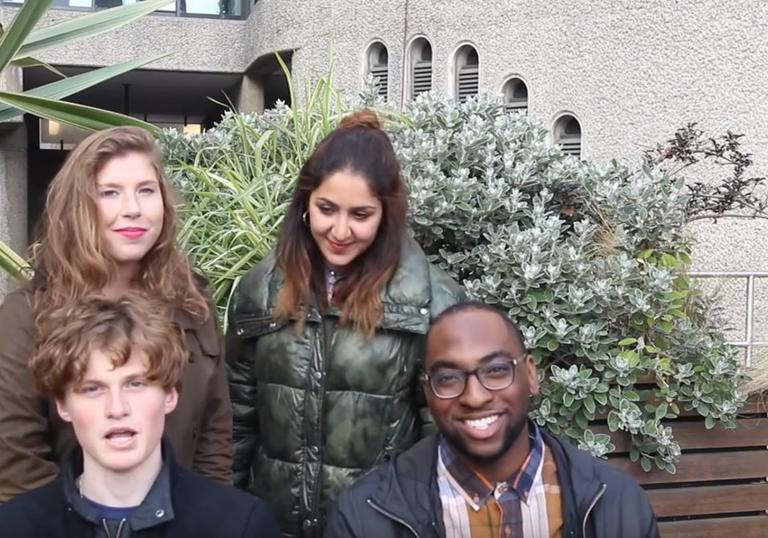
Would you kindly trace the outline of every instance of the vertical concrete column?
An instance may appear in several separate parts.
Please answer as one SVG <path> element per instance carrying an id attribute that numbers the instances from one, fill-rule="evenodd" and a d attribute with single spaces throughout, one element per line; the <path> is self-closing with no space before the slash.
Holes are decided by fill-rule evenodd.
<path id="1" fill-rule="evenodd" d="M 27 144 L 26 129 L 23 123 L 0 125 L 0 240 L 20 254 L 24 255 L 27 245 Z M 4 272 L 0 277 L 0 299 L 11 289 L 14 283 Z"/>
<path id="2" fill-rule="evenodd" d="M 242 78 L 236 101 L 237 110 L 244 113 L 252 112 L 262 113 L 265 107 L 264 90 L 262 83 L 251 75 L 245 73 Z"/>
<path id="3" fill-rule="evenodd" d="M 24 254 L 27 247 L 27 139 L 26 128 L 21 115 L 13 120 L 0 124 L 0 240 L 12 248 L 18 253 Z M 19 92 L 22 87 L 22 74 L 20 69 L 11 67 L 4 70 L 0 79 L 0 88 Z M 0 300 L 16 283 L 0 270 Z"/>

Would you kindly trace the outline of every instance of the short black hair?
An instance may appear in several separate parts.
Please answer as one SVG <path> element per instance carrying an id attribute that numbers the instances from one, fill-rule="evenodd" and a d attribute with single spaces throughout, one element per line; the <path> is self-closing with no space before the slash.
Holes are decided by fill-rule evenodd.
<path id="1" fill-rule="evenodd" d="M 427 339 L 434 328 L 441 320 L 463 312 L 472 311 L 482 311 L 494 314 L 504 321 L 511 334 L 521 348 L 524 353 L 528 352 L 523 335 L 515 322 L 511 320 L 507 314 L 497 306 L 492 305 L 479 301 L 465 301 L 454 304 L 446 309 L 433 319 L 429 330 L 427 333 Z"/>

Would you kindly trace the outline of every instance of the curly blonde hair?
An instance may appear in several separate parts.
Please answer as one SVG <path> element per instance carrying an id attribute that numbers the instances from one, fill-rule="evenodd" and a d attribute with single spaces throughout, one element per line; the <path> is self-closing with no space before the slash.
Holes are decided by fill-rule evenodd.
<path id="1" fill-rule="evenodd" d="M 186 256 L 180 252 L 176 244 L 177 227 L 174 195 L 164 172 L 161 151 L 151 134 L 139 127 L 116 127 L 91 134 L 71 152 L 62 168 L 53 180 L 48 191 L 41 236 L 32 256 L 33 265 L 40 275 L 43 284 L 35 290 L 34 304 L 38 326 L 42 326 L 70 301 L 99 291 L 105 287 L 116 270 L 116 262 L 108 253 L 100 227 L 97 203 L 97 176 L 106 163 L 112 158 L 134 152 L 147 155 L 157 175 L 164 206 L 164 222 L 158 240 L 141 261 L 136 284 L 138 288 L 179 308 L 204 321 L 210 314 L 207 301 L 198 286 Z"/>
<path id="2" fill-rule="evenodd" d="M 174 323 L 172 309 L 165 303 L 134 292 L 115 300 L 97 296 L 86 296 L 72 302 L 65 315 L 57 316 L 55 322 L 38 342 L 29 362 L 29 367 L 38 388 L 42 394 L 63 399 L 68 389 L 77 386 L 82 382 L 92 354 L 96 351 L 107 353 L 115 368 L 125 365 L 135 351 L 142 352 L 147 358 L 146 381 L 158 384 L 167 390 L 179 386 L 188 353 L 183 331 Z"/>

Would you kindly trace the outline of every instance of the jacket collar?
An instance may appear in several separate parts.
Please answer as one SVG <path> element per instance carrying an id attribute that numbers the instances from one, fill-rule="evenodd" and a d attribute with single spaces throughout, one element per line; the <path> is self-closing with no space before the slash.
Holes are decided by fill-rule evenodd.
<path id="1" fill-rule="evenodd" d="M 436 476 L 438 448 L 437 436 L 433 435 L 421 440 L 410 449 L 394 457 L 385 467 L 385 476 L 369 501 L 413 528 L 419 536 L 429 536 L 435 533 L 442 537 L 445 533 L 442 518 L 442 510 Z"/>
<path id="2" fill-rule="evenodd" d="M 406 234 L 403 239 L 400 259 L 397 267 L 382 293 L 382 300 L 384 312 L 381 328 L 425 334 L 429 328 L 431 310 L 430 267 L 426 257 L 416 241 Z M 244 291 L 244 296 L 235 298 L 236 309 L 260 317 L 271 317 L 285 278 L 277 265 L 274 249 L 254 271 L 248 273 L 240 288 Z M 312 305 L 307 315 L 308 322 L 318 322 L 322 319 L 317 307 Z M 339 316 L 338 310 L 333 309 L 327 313 L 332 316 Z"/>
<path id="3" fill-rule="evenodd" d="M 146 497 L 132 515 L 129 522 L 132 530 L 138 531 L 166 523 L 174 519 L 174 513 L 171 494 L 172 480 L 172 475 L 175 471 L 175 462 L 170 444 L 164 439 L 162 444 L 163 464 L 159 473 Z M 96 511 L 80 494 L 76 484 L 76 478 L 82 473 L 83 465 L 82 451 L 79 447 L 74 450 L 71 458 L 62 466 L 61 481 L 67 503 L 82 518 L 95 525 L 101 525 L 100 519 Z"/>
<path id="4" fill-rule="evenodd" d="M 398 455 L 382 469 L 383 477 L 370 501 L 411 526 L 422 536 L 428 536 L 436 530 L 440 536 L 444 535 L 441 506 L 436 478 L 438 440 L 435 434 L 422 440 L 407 451 Z M 552 452 L 558 471 L 566 530 L 573 529 L 576 537 L 581 535 L 581 522 L 591 502 L 604 486 L 596 473 L 594 458 L 543 429 L 539 428 L 543 441 Z"/>
<path id="5" fill-rule="evenodd" d="M 591 503 L 605 486 L 598 475 L 594 457 L 578 449 L 558 436 L 549 433 L 542 428 L 541 432 L 546 444 L 551 450 L 557 467 L 563 505 L 564 523 L 581 535 L 581 523 Z"/>

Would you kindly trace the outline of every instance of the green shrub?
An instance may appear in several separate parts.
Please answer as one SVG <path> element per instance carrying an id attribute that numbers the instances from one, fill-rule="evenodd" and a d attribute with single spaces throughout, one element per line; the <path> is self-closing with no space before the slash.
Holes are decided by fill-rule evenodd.
<path id="1" fill-rule="evenodd" d="M 568 157 L 548 143 L 546 132 L 523 116 L 502 113 L 497 103 L 472 100 L 462 105 L 422 95 L 400 116 L 393 113 L 390 129 L 410 190 L 412 231 L 431 259 L 460 280 L 474 298 L 501 305 L 519 324 L 540 368 L 541 392 L 533 419 L 571 438 L 583 448 L 601 457 L 614 449 L 609 437 L 589 431 L 589 421 L 604 415 L 611 430 L 624 430 L 632 436 L 632 455 L 647 471 L 654 464 L 673 473 L 681 451 L 669 428 L 662 421 L 694 408 L 711 428 L 718 420 L 729 427 L 745 397 L 737 392 L 741 377 L 737 355 L 725 342 L 715 301 L 694 287 L 686 272 L 690 264 L 690 240 L 684 229 L 689 190 L 658 168 L 628 169 L 617 164 L 598 166 Z M 224 305 L 237 277 L 263 257 L 274 242 L 298 170 L 318 140 L 333 127 L 344 108 L 323 80 L 303 110 L 292 111 L 282 106 L 262 116 L 229 114 L 215 129 L 195 138 L 167 134 L 169 171 L 187 201 L 182 239 L 198 265 L 212 280 L 220 306 Z"/>

